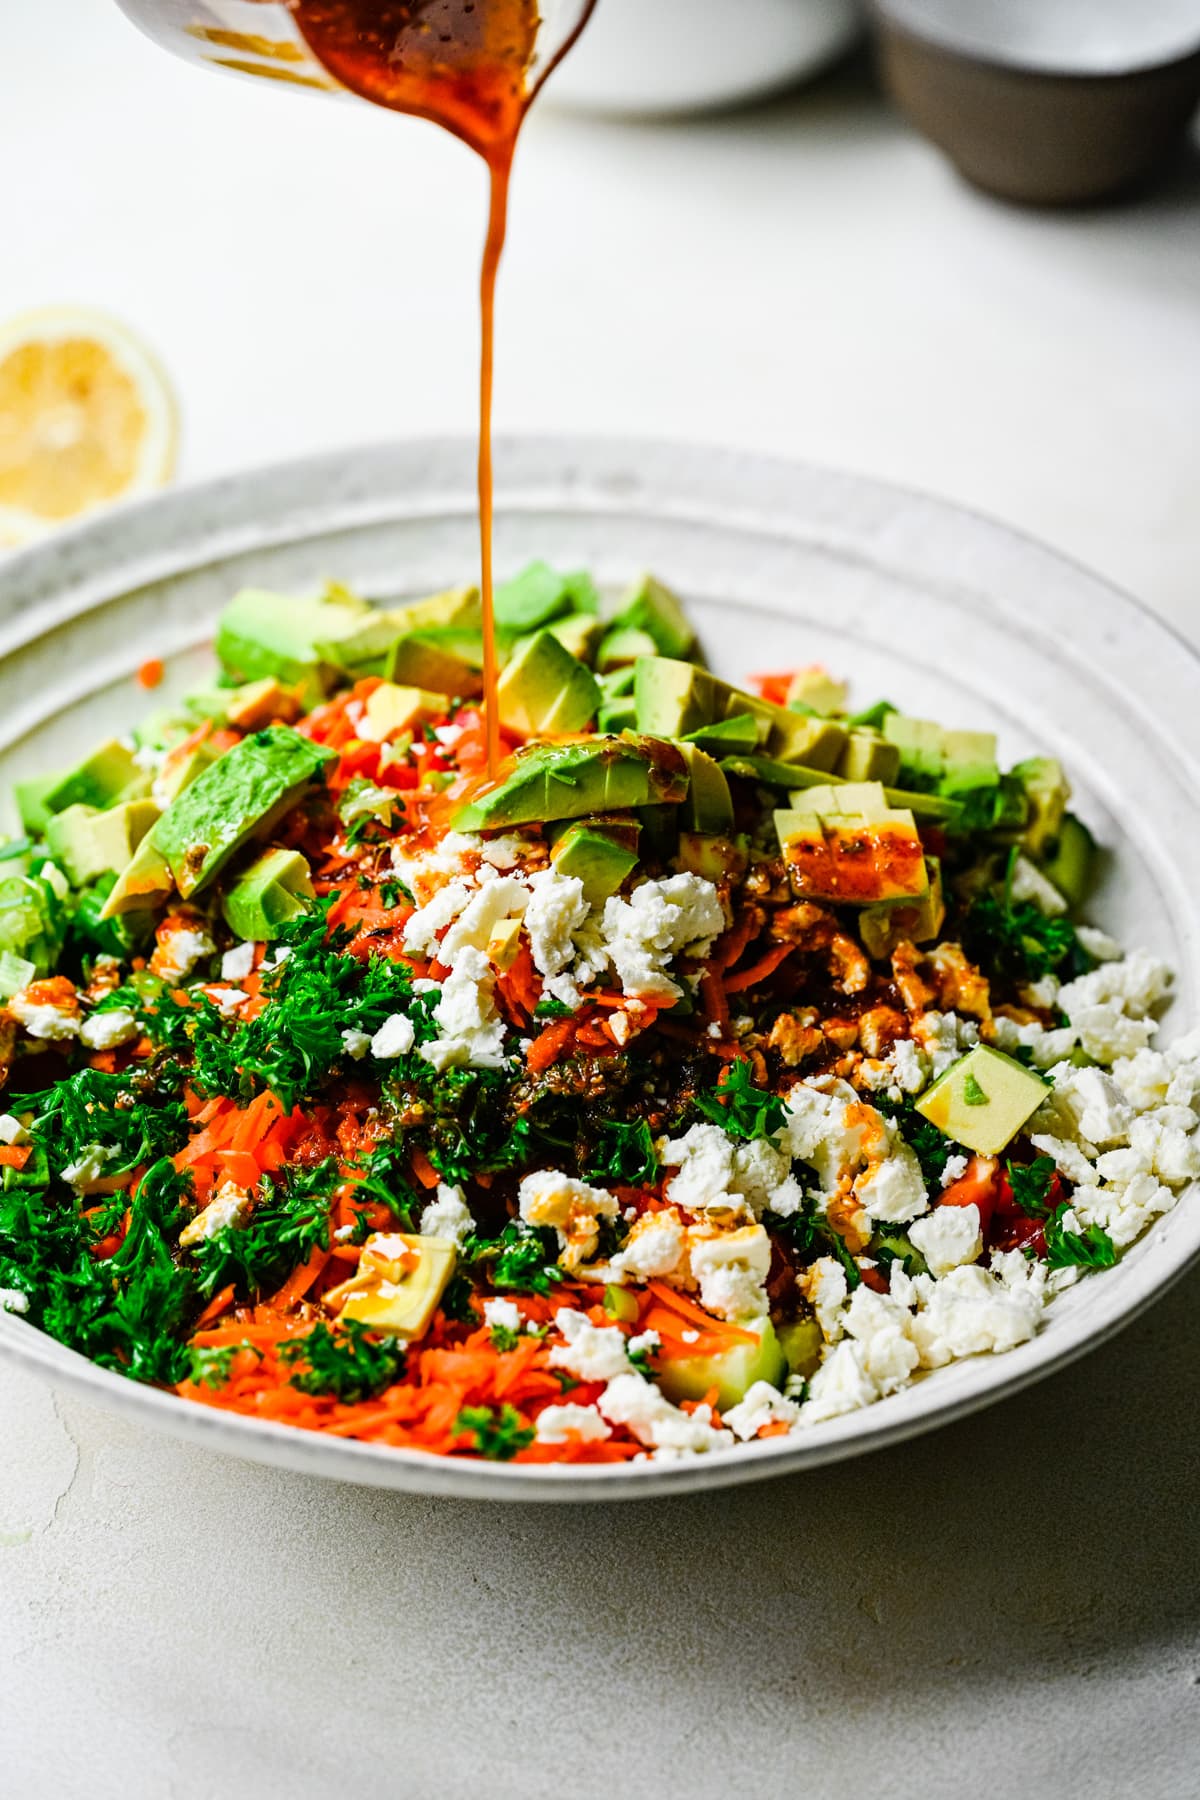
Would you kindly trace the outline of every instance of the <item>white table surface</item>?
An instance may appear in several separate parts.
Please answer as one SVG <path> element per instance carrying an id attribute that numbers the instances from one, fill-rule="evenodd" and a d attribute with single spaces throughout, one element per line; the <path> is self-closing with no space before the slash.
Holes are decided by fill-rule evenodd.
<path id="1" fill-rule="evenodd" d="M 1200 1280 L 1193 1274 L 1117 1343 L 1031 1392 L 925 1441 L 826 1473 L 703 1499 L 607 1510 L 509 1510 L 391 1498 L 206 1458 L 0 1369 L 0 1790 L 15 1797 L 302 1799 L 353 1790 L 420 1800 L 779 1795 L 1173 1800 L 1194 1793 L 1200 1729 L 1200 1579 L 1195 1526 Z M 1200 402 L 1200 169 L 1192 162 L 1138 208 L 1058 217 L 1025 215 L 972 195 L 849 74 L 761 111 L 664 127 L 536 118 L 522 152 L 502 301 L 497 424 L 709 439 L 822 459 L 940 492 L 1011 520 L 1097 567 L 1194 632 L 1200 518 L 1195 449 Z M 0 14 L 0 315 L 63 299 L 109 307 L 146 335 L 178 384 L 184 478 L 382 435 L 472 428 L 481 171 L 430 128 L 194 72 L 152 50 L 103 0 L 10 1 Z"/>

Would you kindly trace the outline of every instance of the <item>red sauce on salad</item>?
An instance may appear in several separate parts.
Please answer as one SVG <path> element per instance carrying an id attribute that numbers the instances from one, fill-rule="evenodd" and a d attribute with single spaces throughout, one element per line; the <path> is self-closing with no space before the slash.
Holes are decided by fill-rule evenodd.
<path id="1" fill-rule="evenodd" d="M 496 688 L 498 674 L 494 627 L 492 548 L 493 475 L 491 422 L 493 389 L 495 284 L 506 233 L 509 180 L 518 133 L 533 96 L 553 62 L 529 84 L 540 22 L 537 0 L 291 0 L 296 23 L 313 53 L 343 85 L 376 104 L 432 120 L 460 138 L 483 158 L 489 171 L 490 207 L 480 280 L 481 330 L 478 475 L 485 700 L 488 772 L 495 778 L 501 758 Z M 590 15 L 594 0 L 585 0 L 577 26 L 553 61 L 569 49 Z"/>

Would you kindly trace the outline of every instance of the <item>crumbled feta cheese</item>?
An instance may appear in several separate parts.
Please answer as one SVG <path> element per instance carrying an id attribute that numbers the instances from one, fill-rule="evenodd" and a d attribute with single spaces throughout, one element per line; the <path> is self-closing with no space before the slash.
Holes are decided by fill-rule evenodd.
<path id="1" fill-rule="evenodd" d="M 705 955 L 725 926 L 725 917 L 714 884 L 694 874 L 686 873 L 640 883 L 627 900 L 614 896 L 606 901 L 603 916 L 603 933 L 608 955 L 625 993 L 675 1001 L 684 991 L 665 971 L 673 956 L 686 952 L 698 957 Z"/>
<path id="2" fill-rule="evenodd" d="M 485 1300 L 483 1310 L 485 1323 L 491 1330 L 501 1330 L 517 1333 L 522 1329 L 523 1318 L 519 1308 L 513 1300 L 503 1297 L 495 1297 Z"/>
<path id="3" fill-rule="evenodd" d="M 919 1161 L 892 1122 L 888 1122 L 886 1130 L 886 1154 L 871 1163 L 855 1180 L 853 1194 L 870 1218 L 890 1223 L 906 1223 L 927 1210 L 928 1193 Z"/>
<path id="4" fill-rule="evenodd" d="M 750 1387 L 741 1401 L 722 1414 L 722 1422 L 740 1441 L 749 1441 L 757 1436 L 762 1427 L 777 1423 L 793 1426 L 800 1416 L 800 1408 L 767 1381 L 756 1381 Z"/>
<path id="5" fill-rule="evenodd" d="M 513 877 L 497 875 L 479 889 L 459 913 L 442 939 L 436 952 L 437 960 L 449 968 L 456 967 L 459 956 L 468 947 L 479 952 L 486 952 L 501 923 L 522 920 L 529 900 L 529 890 Z"/>
<path id="6" fill-rule="evenodd" d="M 940 1179 L 940 1185 L 943 1190 L 949 1187 L 966 1173 L 970 1160 L 968 1156 L 959 1154 L 951 1155 L 947 1160 Z"/>
<path id="7" fill-rule="evenodd" d="M 1073 1024 L 1080 1023 L 1078 1014 L 1115 1002 L 1119 1008 L 1136 1017 L 1144 1016 L 1168 994 L 1173 976 L 1168 966 L 1145 950 L 1139 949 L 1131 952 L 1121 960 L 1106 963 L 1062 987 L 1057 1002 Z"/>
<path id="8" fill-rule="evenodd" d="M 63 1008 L 54 1005 L 31 1002 L 19 992 L 8 1001 L 8 1011 L 20 1022 L 31 1037 L 43 1041 L 63 1041 L 77 1036 L 81 1028 L 81 1019 L 75 1007 Z"/>
<path id="9" fill-rule="evenodd" d="M 6 1312 L 15 1315 L 22 1315 L 27 1313 L 29 1309 L 29 1296 L 20 1290 L 9 1288 L 2 1288 L 0 1292 L 0 1312 Z"/>
<path id="10" fill-rule="evenodd" d="M 461 1187 L 444 1184 L 439 1184 L 435 1198 L 425 1206 L 420 1214 L 419 1235 L 447 1239 L 461 1245 L 474 1230 L 475 1222 L 467 1206 Z"/>
<path id="11" fill-rule="evenodd" d="M 1057 916 L 1067 911 L 1067 902 L 1061 893 L 1027 857 L 1019 855 L 1015 858 L 1010 877 L 1011 898 L 1019 902 L 1032 902 L 1045 916 Z"/>
<path id="12" fill-rule="evenodd" d="M 432 1017 L 440 1028 L 440 1036 L 420 1047 L 419 1055 L 440 1073 L 450 1067 L 500 1068 L 504 1063 L 504 1023 L 494 1006 L 494 972 L 485 954 L 469 946 L 459 951 L 454 968 L 444 983 Z"/>
<path id="13" fill-rule="evenodd" d="M 596 1407 L 569 1403 L 546 1406 L 536 1419 L 536 1440 L 545 1443 L 563 1443 L 576 1437 L 586 1441 L 599 1441 L 611 1437 L 611 1429 Z"/>
<path id="14" fill-rule="evenodd" d="M 931 1285 L 924 1306 L 913 1322 L 913 1335 L 921 1354 L 922 1367 L 934 1368 L 969 1354 L 1007 1351 L 1035 1335 L 1042 1310 L 1042 1298 L 1029 1290 L 1014 1290 L 978 1264 L 968 1264 L 952 1270 Z"/>
<path id="15" fill-rule="evenodd" d="M 1117 1143 L 1127 1138 L 1133 1117 L 1132 1112 L 1119 1087 L 1104 1070 L 1094 1067 L 1077 1068 L 1069 1064 L 1060 1064 L 1052 1072 L 1054 1095 L 1060 1108 L 1065 1107 L 1075 1124 L 1077 1137 L 1099 1146 Z"/>
<path id="16" fill-rule="evenodd" d="M 763 1316 L 769 1311 L 765 1285 L 771 1262 L 771 1239 L 763 1226 L 754 1224 L 693 1241 L 690 1256 L 691 1273 L 699 1284 L 702 1304 L 708 1311 L 728 1319 L 745 1319 Z"/>
<path id="17" fill-rule="evenodd" d="M 171 930 L 160 927 L 156 937 L 156 947 L 151 960 L 152 971 L 166 981 L 179 983 L 184 980 L 202 959 L 215 953 L 215 944 L 206 930 L 188 927 Z"/>
<path id="18" fill-rule="evenodd" d="M 1076 937 L 1087 955 L 1097 962 L 1119 961 L 1124 953 L 1120 944 L 1101 930 L 1084 925 L 1076 926 Z"/>
<path id="19" fill-rule="evenodd" d="M 855 1290 L 846 1309 L 844 1321 L 845 1334 L 859 1345 L 861 1370 L 883 1395 L 894 1392 L 908 1381 L 919 1362 L 919 1352 L 912 1338 L 913 1318 L 908 1308 L 895 1294 L 881 1295 L 862 1285 Z"/>
<path id="20" fill-rule="evenodd" d="M 393 1060 L 408 1053 L 412 1049 L 415 1039 L 415 1032 L 411 1020 L 404 1014 L 394 1013 L 384 1022 L 370 1039 L 370 1052 L 377 1060 Z M 342 1034 L 344 1043 L 348 1034 Z"/>
<path id="21" fill-rule="evenodd" d="M 661 1347 L 661 1336 L 659 1332 L 651 1327 L 644 1331 L 629 1338 L 627 1342 L 627 1351 L 631 1355 L 651 1353 Z"/>
<path id="22" fill-rule="evenodd" d="M 634 1224 L 620 1251 L 611 1259 L 610 1272 L 614 1281 L 633 1280 L 644 1281 L 668 1276 L 676 1269 L 684 1252 L 685 1231 L 677 1213 L 672 1209 L 642 1215 Z"/>
<path id="23" fill-rule="evenodd" d="M 221 962 L 221 978 L 225 981 L 235 983 L 241 982 L 252 973 L 254 968 L 255 944 L 248 941 L 237 944 L 223 954 Z"/>
<path id="24" fill-rule="evenodd" d="M 429 959 L 437 958 L 440 948 L 440 935 L 472 901 L 472 889 L 464 879 L 454 879 L 438 889 L 427 903 L 415 910 L 404 925 L 404 943 L 406 950 Z"/>
<path id="25" fill-rule="evenodd" d="M 884 1061 L 894 1083 L 903 1093 L 912 1094 L 919 1093 L 925 1085 L 929 1075 L 929 1063 L 925 1054 L 915 1041 L 908 1039 L 899 1039 L 892 1046 Z"/>
<path id="26" fill-rule="evenodd" d="M 121 1008 L 115 1008 L 107 1011 L 94 1013 L 83 1022 L 79 1034 L 82 1043 L 90 1049 L 101 1050 L 118 1047 L 139 1036 L 140 1028 L 134 1012 Z"/>
<path id="27" fill-rule="evenodd" d="M 29 1139 L 28 1129 L 17 1117 L 8 1113 L 0 1113 L 0 1142 L 12 1146 L 26 1143 Z"/>
<path id="28" fill-rule="evenodd" d="M 562 876 L 553 864 L 532 876 L 530 883 L 531 893 L 525 915 L 525 924 L 534 965 L 544 977 L 559 977 L 576 957 L 576 935 L 589 919 L 590 907 L 584 896 L 582 883 L 578 878 Z"/>
<path id="29" fill-rule="evenodd" d="M 848 1285 L 845 1270 L 837 1258 L 827 1256 L 816 1259 L 799 1278 L 826 1341 L 833 1342 L 841 1337 L 843 1329 L 842 1313 L 848 1297 Z"/>
<path id="30" fill-rule="evenodd" d="M 966 1206 L 943 1205 L 936 1208 L 925 1217 L 916 1221 L 909 1230 L 910 1240 L 921 1253 L 934 1276 L 939 1277 L 958 1266 L 975 1261 L 982 1253 L 983 1245 L 979 1207 L 973 1203 Z"/>
<path id="31" fill-rule="evenodd" d="M 616 1197 L 607 1190 L 597 1188 L 557 1170 L 542 1170 L 524 1176 L 517 1191 L 520 1217 L 530 1224 L 552 1228 L 557 1232 L 563 1265 L 574 1270 L 589 1259 L 596 1249 L 598 1238 L 598 1218 L 617 1218 L 620 1208 Z"/>
<path id="32" fill-rule="evenodd" d="M 1159 1182 L 1152 1173 L 1138 1173 L 1126 1184 L 1078 1187 L 1072 1197 L 1073 1208 L 1082 1225 L 1098 1225 L 1106 1231 L 1117 1248 L 1124 1248 L 1138 1238 L 1154 1218 L 1173 1209 L 1177 1197 L 1170 1187 Z"/>
<path id="33" fill-rule="evenodd" d="M 248 1220 L 252 1207 L 252 1200 L 246 1190 L 231 1182 L 224 1182 L 215 1196 L 189 1223 L 180 1234 L 179 1243 L 183 1249 L 215 1236 L 223 1229 L 240 1229 Z"/>
<path id="34" fill-rule="evenodd" d="M 113 1154 L 106 1145 L 94 1143 L 83 1147 L 77 1160 L 65 1166 L 62 1171 L 62 1178 L 79 1193 L 96 1192 L 106 1184 L 105 1170 Z"/>
<path id="35" fill-rule="evenodd" d="M 554 1321 L 556 1327 L 566 1341 L 551 1347 L 548 1358 L 551 1367 L 562 1367 L 582 1381 L 609 1381 L 631 1370 L 624 1333 L 617 1326 L 594 1326 L 583 1312 L 564 1307 L 557 1310 Z"/>
<path id="36" fill-rule="evenodd" d="M 347 1028 L 341 1032 L 341 1041 L 346 1052 L 353 1060 L 361 1060 L 370 1052 L 372 1040 L 370 1034 L 353 1028 Z"/>
<path id="37" fill-rule="evenodd" d="M 726 1134 L 717 1124 L 699 1123 L 692 1126 L 682 1138 L 667 1141 L 662 1150 L 662 1159 L 667 1166 L 679 1169 L 666 1185 L 663 1195 L 670 1201 L 691 1211 L 703 1211 L 707 1209 L 742 1210 L 741 1196 L 733 1191 L 734 1147 Z"/>
<path id="38" fill-rule="evenodd" d="M 809 1382 L 807 1398 L 800 1411 L 800 1423 L 805 1426 L 824 1422 L 871 1404 L 880 1397 L 880 1388 L 867 1371 L 864 1345 L 847 1338 L 828 1351 L 824 1360 Z"/>
<path id="39" fill-rule="evenodd" d="M 689 1415 L 673 1405 L 655 1385 L 635 1373 L 620 1375 L 610 1381 L 598 1402 L 599 1411 L 613 1424 L 623 1425 L 643 1444 L 657 1452 L 686 1454 L 705 1452 L 731 1445 L 735 1441 L 730 1431 L 712 1427 L 710 1410 L 702 1408 Z"/>

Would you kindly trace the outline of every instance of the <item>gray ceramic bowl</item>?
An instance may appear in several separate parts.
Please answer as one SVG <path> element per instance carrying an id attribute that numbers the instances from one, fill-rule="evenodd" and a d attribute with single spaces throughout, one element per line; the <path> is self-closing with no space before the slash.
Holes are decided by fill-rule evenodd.
<path id="1" fill-rule="evenodd" d="M 1200 99 L 1200 0 L 873 0 L 883 78 L 894 99 L 917 128 L 940 147 L 972 183 L 1009 199 L 1040 205 L 1084 204 L 1122 193 L 1145 180 L 1177 150 Z"/>

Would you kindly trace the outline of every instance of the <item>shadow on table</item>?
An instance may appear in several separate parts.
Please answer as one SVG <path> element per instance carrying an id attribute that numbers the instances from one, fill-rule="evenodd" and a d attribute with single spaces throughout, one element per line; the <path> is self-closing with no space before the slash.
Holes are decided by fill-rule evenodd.
<path id="1" fill-rule="evenodd" d="M 846 1676 L 861 1704 L 896 1688 L 940 1687 L 956 1676 L 979 1683 L 1088 1676 L 1111 1658 L 1125 1666 L 1135 1651 L 1178 1646 L 1182 1670 L 1200 1618 L 1200 1570 L 1195 1531 L 1200 1415 L 1194 1401 L 1200 1345 L 1200 1275 L 1193 1274 L 1120 1338 L 1054 1378 L 939 1433 L 831 1469 L 705 1496 L 591 1509 L 472 1507 L 466 1534 L 461 1506 L 360 1494 L 355 1503 L 372 1535 L 400 1507 L 419 1532 L 427 1567 L 469 1535 L 478 1591 L 473 1630 L 511 1630 L 512 1604 L 535 1603 L 541 1630 L 568 1636 L 579 1627 L 619 1665 L 636 1655 L 652 1683 L 658 1661 L 690 1665 L 691 1688 L 743 1689 L 761 1704 L 815 1679 Z M 780 1659 L 782 1613 L 796 1618 L 795 1659 Z M 667 1638 L 656 1638 L 648 1624 L 660 1610 L 669 1617 Z M 758 1654 L 767 1620 L 773 1654 L 766 1664 Z"/>

